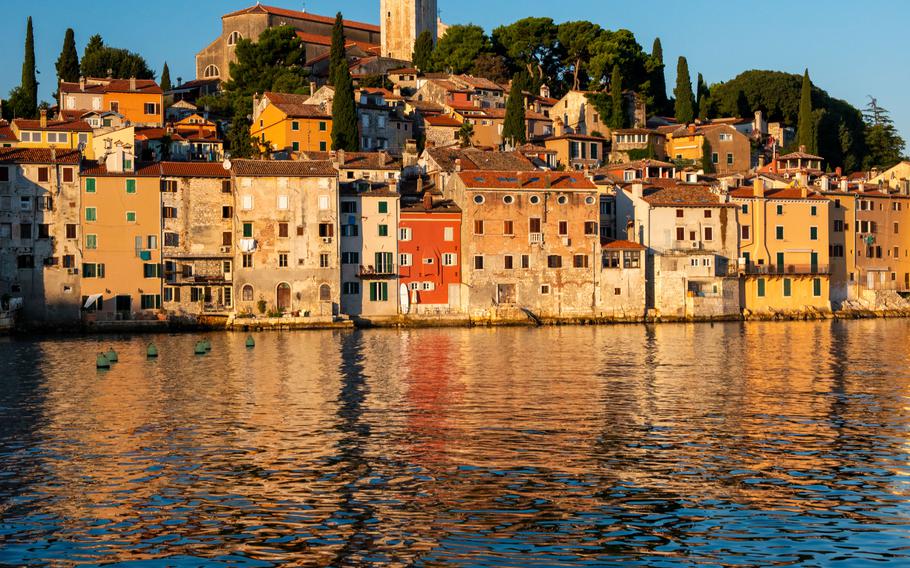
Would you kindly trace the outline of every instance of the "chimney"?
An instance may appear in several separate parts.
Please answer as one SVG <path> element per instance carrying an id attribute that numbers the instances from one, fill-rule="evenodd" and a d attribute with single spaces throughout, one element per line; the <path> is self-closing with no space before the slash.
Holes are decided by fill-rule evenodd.
<path id="1" fill-rule="evenodd" d="M 840 191 L 846 194 L 849 190 L 848 180 L 846 179 L 841 179 L 840 184 Z"/>
<path id="2" fill-rule="evenodd" d="M 828 176 L 824 176 L 820 178 L 820 188 L 822 192 L 825 192 L 830 191 L 830 179 Z"/>
<path id="3" fill-rule="evenodd" d="M 842 175 L 842 168 L 839 166 L 835 168 L 835 174 L 839 179 Z"/>
<path id="4" fill-rule="evenodd" d="M 309 83 L 309 91 L 310 96 L 312 96 L 316 93 L 317 89 L 317 84 L 314 80 Z"/>
<path id="5" fill-rule="evenodd" d="M 628 220 L 626 227 L 626 239 L 630 242 L 636 242 L 635 235 L 635 224 L 633 220 Z"/>
<path id="6" fill-rule="evenodd" d="M 136 77 L 134 76 L 129 78 L 129 87 L 130 91 L 135 92 L 137 89 Z"/>
<path id="7" fill-rule="evenodd" d="M 418 176 L 417 181 L 416 188 L 416 192 L 418 195 L 423 193 L 424 191 L 424 187 L 423 178 L 420 176 Z"/>
<path id="8" fill-rule="evenodd" d="M 697 128 L 695 123 L 693 123 L 688 125 L 688 131 L 689 133 L 694 135 L 696 132 Z"/>
<path id="9" fill-rule="evenodd" d="M 800 187 L 804 187 L 808 185 L 808 177 L 805 171 L 801 171 L 796 173 L 795 178 L 796 182 Z"/>
<path id="10" fill-rule="evenodd" d="M 83 93 L 85 90 L 86 84 L 86 80 L 84 76 L 80 76 L 79 81 L 80 89 Z"/>
<path id="11" fill-rule="evenodd" d="M 638 199 L 642 199 L 643 195 L 643 184 L 639 183 L 633 183 L 632 186 L 632 194 L 634 198 Z"/>
<path id="12" fill-rule="evenodd" d="M 336 157 L 339 167 L 343 167 L 345 164 L 345 150 L 343 149 L 338 149 L 336 153 Z"/>
<path id="13" fill-rule="evenodd" d="M 764 155 L 762 153 L 758 158 L 758 167 L 761 168 L 765 167 L 766 163 L 766 159 Z"/>
<path id="14" fill-rule="evenodd" d="M 40 112 L 40 126 L 43 130 L 47 128 L 47 110 L 45 109 L 41 109 Z"/>
<path id="15" fill-rule="evenodd" d="M 806 153 L 806 146 L 804 145 L 800 145 L 799 148 L 799 152 L 802 153 Z"/>
<path id="16" fill-rule="evenodd" d="M 547 84 L 542 84 L 540 88 L 540 96 L 544 98 L 550 98 L 550 90 Z"/>
<path id="17" fill-rule="evenodd" d="M 801 184 L 803 185 L 800 185 L 800 195 L 802 199 L 806 199 L 808 196 L 809 189 L 808 188 L 805 184 Z"/>
<path id="18" fill-rule="evenodd" d="M 462 162 L 460 158 L 456 158 L 455 163 L 455 172 L 461 172 L 462 170 Z"/>
<path id="19" fill-rule="evenodd" d="M 764 197 L 765 184 L 763 179 L 757 177 L 753 182 L 753 197 L 760 198 Z"/>
<path id="20" fill-rule="evenodd" d="M 906 196 L 910 196 L 910 180 L 906 179 L 900 179 L 900 194 Z"/>
<path id="21" fill-rule="evenodd" d="M 423 193 L 423 206 L 425 210 L 431 210 L 433 207 L 433 195 L 428 191 Z"/>
<path id="22" fill-rule="evenodd" d="M 563 123 L 561 119 L 557 118 L 554 122 L 554 137 L 562 137 L 565 133 L 565 128 Z"/>

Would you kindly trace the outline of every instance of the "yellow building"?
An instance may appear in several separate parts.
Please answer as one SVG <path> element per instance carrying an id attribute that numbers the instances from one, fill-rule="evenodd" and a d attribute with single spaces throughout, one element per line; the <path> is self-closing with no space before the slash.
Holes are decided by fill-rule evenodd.
<path id="1" fill-rule="evenodd" d="M 753 186 L 737 189 L 730 193 L 731 202 L 739 207 L 741 271 L 745 278 L 743 288 L 743 308 L 753 313 L 800 312 L 809 309 L 829 312 L 831 308 L 830 289 L 829 224 L 831 201 L 806 187 L 766 188 L 762 179 L 755 179 Z"/>
<path id="2" fill-rule="evenodd" d="M 94 159 L 93 140 L 93 128 L 83 120 L 48 120 L 46 111 L 42 110 L 40 120 L 14 119 L 9 127 L 18 141 L 16 147 L 29 148 L 56 148 L 62 150 L 73 150 L 83 148 L 84 156 L 88 159 Z"/>
<path id="3" fill-rule="evenodd" d="M 120 114 L 126 120 L 135 125 L 154 126 L 164 126 L 164 93 L 155 81 L 132 78 L 128 79 L 115 79 L 83 78 L 77 83 L 59 82 L 59 106 L 61 114 L 66 118 L 81 116 L 90 111 L 110 111 Z"/>
<path id="4" fill-rule="evenodd" d="M 308 96 L 291 94 L 266 92 L 261 98 L 254 98 L 253 124 L 251 128 L 251 136 L 259 140 L 260 149 L 264 151 L 276 151 L 285 150 L 297 152 L 312 151 L 328 151 L 331 147 L 332 117 L 322 105 L 307 104 Z"/>
<path id="5" fill-rule="evenodd" d="M 82 229 L 83 263 L 81 273 L 81 291 L 86 300 L 83 305 L 91 318 L 99 320 L 149 318 L 161 307 L 161 264 L 160 251 L 161 217 L 170 213 L 161 207 L 160 178 L 160 165 L 154 164 L 137 169 L 130 155 L 124 152 L 115 152 L 108 155 L 105 163 L 88 165 L 82 172 Z"/>

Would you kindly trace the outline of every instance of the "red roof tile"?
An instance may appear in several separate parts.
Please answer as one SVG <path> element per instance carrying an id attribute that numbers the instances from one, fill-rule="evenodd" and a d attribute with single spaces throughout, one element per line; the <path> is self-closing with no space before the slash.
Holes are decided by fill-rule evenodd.
<path id="1" fill-rule="evenodd" d="M 193 177 L 230 178 L 230 171 L 225 169 L 222 163 L 210 162 L 160 162 L 161 175 L 173 177 Z"/>
<path id="2" fill-rule="evenodd" d="M 462 181 L 468 189 L 496 189 L 539 190 L 544 189 L 593 191 L 597 189 L 595 185 L 581 173 L 541 171 L 528 172 L 502 171 L 463 171 L 456 174 Z"/>
<path id="3" fill-rule="evenodd" d="M 309 99 L 309 95 L 302 95 L 283 93 L 266 92 L 264 95 L 274 106 L 283 112 L 289 117 L 294 118 L 310 118 L 328 119 L 332 116 L 319 105 L 307 104 L 304 102 Z"/>
<path id="4" fill-rule="evenodd" d="M 56 163 L 69 164 L 79 164 L 81 157 L 79 150 L 56 150 L 56 160 L 53 151 L 48 148 L 0 148 L 0 162 L 9 163 L 23 163 L 46 164 Z"/>
<path id="5" fill-rule="evenodd" d="M 82 173 L 83 176 L 105 177 L 160 177 L 160 163 L 151 163 L 137 164 L 135 172 L 108 172 L 104 164 L 94 161 L 86 161 L 83 166 Z"/>
<path id="6" fill-rule="evenodd" d="M 148 94 L 163 94 L 163 91 L 154 80 L 149 80 L 137 79 L 135 91 L 130 89 L 131 83 L 131 79 L 101 79 L 89 78 L 83 92 L 80 83 L 61 82 L 59 87 L 61 92 L 65 93 L 70 92 L 76 93 L 81 92 L 102 94 L 111 92 L 122 93 L 129 93 L 134 92 Z"/>
<path id="7" fill-rule="evenodd" d="M 633 242 L 626 240 L 616 240 L 609 242 L 602 245 L 602 249 L 621 250 L 644 250 L 647 248 L 642 245 L 638 243 Z"/>
<path id="8" fill-rule="evenodd" d="M 452 127 L 457 128 L 462 126 L 462 122 L 452 117 L 444 115 L 438 116 L 428 116 L 424 118 L 425 122 L 430 126 L 435 127 Z"/>
<path id="9" fill-rule="evenodd" d="M 40 120 L 14 119 L 12 123 L 20 130 L 35 131 L 53 131 L 76 132 L 93 132 L 92 127 L 86 122 L 82 120 L 71 120 L 47 121 L 46 127 L 41 127 Z"/>
<path id="10" fill-rule="evenodd" d="M 248 8 L 226 14 L 222 18 L 237 16 L 257 12 L 286 17 L 301 20 L 327 24 L 330 25 L 334 24 L 336 18 L 317 15 L 304 12 L 275 7 L 258 4 Z M 344 26 L 349 28 L 375 32 L 380 32 L 380 27 L 375 25 L 348 20 L 343 21 Z"/>
<path id="11" fill-rule="evenodd" d="M 295 161 L 245 160 L 232 160 L 232 170 L 235 175 L 249 177 L 266 177 L 270 176 L 291 177 L 337 177 L 338 173 L 333 164 L 328 161 Z"/>

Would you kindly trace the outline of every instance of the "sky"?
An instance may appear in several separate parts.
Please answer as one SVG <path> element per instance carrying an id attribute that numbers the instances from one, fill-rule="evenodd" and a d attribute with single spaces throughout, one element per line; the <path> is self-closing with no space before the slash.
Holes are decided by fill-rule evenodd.
<path id="1" fill-rule="evenodd" d="M 676 58 L 686 55 L 693 80 L 700 71 L 709 83 L 725 81 L 748 69 L 768 69 L 799 73 L 808 67 L 814 84 L 862 109 L 872 94 L 890 112 L 903 137 L 910 141 L 910 43 L 904 38 L 910 18 L 910 2 L 903 0 L 765 0 L 759 13 L 753 0 L 655 0 L 645 3 L 640 0 L 497 0 L 438 0 L 443 21 L 450 24 L 475 23 L 488 31 L 526 16 L 549 16 L 558 22 L 581 19 L 593 21 L 608 29 L 630 29 L 648 52 L 655 37 L 661 37 L 670 90 L 675 83 Z M 222 14 L 252 5 L 256 0 L 85 0 L 75 10 L 73 0 L 44 0 L 28 2 L 4 0 L 4 34 L 0 34 L 0 92 L 4 96 L 20 82 L 26 18 L 33 15 L 41 98 L 48 100 L 56 87 L 54 63 L 60 52 L 66 27 L 74 27 L 80 57 L 88 37 L 99 32 L 107 44 L 141 53 L 158 75 L 165 61 L 169 64 L 172 80 L 194 78 L 194 55 L 219 35 Z M 375 23 L 379 21 L 379 0 L 270 0 L 263 3 L 330 16 L 342 9 L 346 18 Z"/>

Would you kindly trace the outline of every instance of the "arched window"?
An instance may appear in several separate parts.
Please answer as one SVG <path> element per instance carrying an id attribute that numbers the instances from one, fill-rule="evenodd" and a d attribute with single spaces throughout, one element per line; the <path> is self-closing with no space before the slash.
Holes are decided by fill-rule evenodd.
<path id="1" fill-rule="evenodd" d="M 252 285 L 246 284 L 248 285 L 243 286 L 242 291 L 242 301 L 246 301 L 248 302 L 253 301 L 254 291 Z"/>
<path id="2" fill-rule="evenodd" d="M 321 284 L 319 291 L 319 295 L 320 301 L 331 301 L 331 287 L 327 284 Z"/>
<path id="3" fill-rule="evenodd" d="M 233 31 L 229 36 L 227 44 L 230 46 L 236 45 L 242 38 L 243 40 L 242 35 L 237 31 Z"/>
<path id="4" fill-rule="evenodd" d="M 208 65 L 205 69 L 203 74 L 204 78 L 213 78 L 220 77 L 220 72 L 216 65 Z"/>

